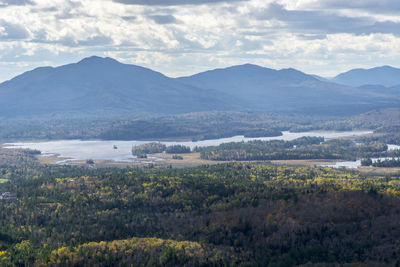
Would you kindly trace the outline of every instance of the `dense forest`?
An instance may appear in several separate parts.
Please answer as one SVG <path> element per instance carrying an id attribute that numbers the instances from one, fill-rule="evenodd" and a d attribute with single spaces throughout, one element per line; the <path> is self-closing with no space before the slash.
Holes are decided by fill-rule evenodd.
<path id="1" fill-rule="evenodd" d="M 275 140 L 269 141 L 262 141 L 258 140 L 246 142 L 237 142 L 225 143 L 218 146 L 199 148 L 194 149 L 201 153 L 201 158 L 211 160 L 230 161 L 234 160 L 238 161 L 261 160 L 287 160 L 310 159 L 332 159 L 355 160 L 359 158 L 368 157 L 395 156 L 400 151 L 387 151 L 388 147 L 386 144 L 377 142 L 363 143 L 357 143 L 351 140 L 337 140 L 335 139 L 324 142 L 324 138 L 318 137 L 303 137 L 290 141 Z"/>
<path id="2" fill-rule="evenodd" d="M 234 163 L 185 169 L 116 169 L 112 168 L 96 169 L 68 166 L 47 166 L 37 164 L 33 155 L 25 151 L 19 151 L 17 156 L 5 155 L 7 163 L 0 166 L 0 176 L 9 182 L 0 184 L 0 192 L 10 192 L 16 195 L 16 200 L 0 200 L 0 260 L 2 266 L 56 266 L 109 265 L 160 266 L 287 266 L 324 263 L 391 266 L 399 263 L 400 247 L 398 243 L 400 230 L 400 177 L 365 176 L 357 172 L 323 168 L 272 166 L 260 164 Z"/>
<path id="3" fill-rule="evenodd" d="M 371 129 L 379 133 L 383 133 L 398 134 L 400 127 L 400 108 L 387 108 L 385 109 L 380 109 L 374 110 L 361 114 L 345 118 L 321 118 L 307 121 L 302 119 L 290 126 L 290 131 L 301 132 L 315 130 L 327 130 L 346 131 L 360 129 Z M 297 120 L 293 120 L 294 123 Z"/>
<path id="4" fill-rule="evenodd" d="M 400 128 L 396 131 L 398 132 L 391 133 L 387 133 L 379 135 L 367 136 L 362 137 L 358 138 L 361 142 L 382 142 L 388 144 L 400 145 Z"/>
<path id="5" fill-rule="evenodd" d="M 152 143 L 146 143 L 141 145 L 135 146 L 132 147 L 132 155 L 142 158 L 147 157 L 147 154 L 158 153 L 160 153 L 166 150 L 166 145 L 160 143 L 154 142 L 150 142 Z"/>
<path id="6" fill-rule="evenodd" d="M 190 153 L 191 151 L 190 147 L 181 145 L 174 145 L 166 147 L 166 148 L 165 152 L 170 154 L 174 154 L 178 153 L 179 154 L 186 153 Z"/>
<path id="7" fill-rule="evenodd" d="M 347 118 L 319 116 L 308 116 L 296 114 L 281 115 L 270 113 L 240 112 L 203 112 L 166 116 L 148 116 L 106 119 L 91 117 L 84 118 L 73 116 L 69 119 L 53 117 L 38 119 L 26 119 L 0 120 L 0 141 L 5 142 L 24 140 L 55 140 L 74 139 L 91 140 L 95 139 L 108 140 L 150 140 L 175 139 L 201 140 L 222 138 L 243 135 L 247 137 L 257 137 L 280 136 L 283 131 L 301 132 L 315 130 L 331 130 L 344 131 L 369 129 L 376 131 L 377 135 L 360 138 L 360 142 L 382 142 L 388 144 L 400 144 L 400 138 L 398 134 L 400 128 L 399 109 L 386 109 Z"/>
<path id="8" fill-rule="evenodd" d="M 362 166 L 367 166 L 380 167 L 384 167 L 388 168 L 393 167 L 400 167 L 400 160 L 399 158 L 383 159 L 378 159 L 375 161 L 369 158 L 364 158 L 366 159 L 362 159 L 361 162 Z"/>
<path id="9" fill-rule="evenodd" d="M 171 116 L 147 116 L 105 119 L 96 117 L 71 116 L 71 119 L 60 118 L 24 119 L 0 120 L 0 140 L 49 140 L 72 139 L 131 140 L 145 140 L 169 138 L 184 138 L 196 140 L 212 139 L 242 135 L 249 137 L 272 136 L 278 136 L 283 135 L 281 131 L 299 123 L 309 123 L 315 119 L 298 116 L 287 116 L 249 112 L 201 112 Z"/>
<path id="10" fill-rule="evenodd" d="M 400 109 L 384 109 L 346 118 L 340 117 L 316 116 L 309 116 L 297 114 L 284 114 L 252 112 L 201 112 L 166 116 L 144 115 L 133 117 L 118 117 L 107 119 L 96 117 L 69 116 L 69 119 L 55 116 L 39 119 L 32 118 L 28 119 L 16 118 L 11 120 L 4 118 L 0 121 L 0 140 L 6 141 L 15 140 L 32 140 L 89 139 L 116 140 L 147 140 L 169 138 L 184 138 L 196 140 L 214 139 L 242 135 L 249 137 L 281 136 L 283 131 L 301 132 L 315 130 L 330 130 L 345 131 L 370 129 L 380 133 L 398 133 L 400 126 Z"/>
<path id="11" fill-rule="evenodd" d="M 152 142 L 150 143 L 146 143 L 141 145 L 135 146 L 132 147 L 132 155 L 142 158 L 147 157 L 147 154 L 161 153 L 164 152 L 170 154 L 179 154 L 190 153 L 191 151 L 190 147 L 185 146 L 181 145 L 175 145 L 167 146 L 161 143 L 156 142 Z"/>

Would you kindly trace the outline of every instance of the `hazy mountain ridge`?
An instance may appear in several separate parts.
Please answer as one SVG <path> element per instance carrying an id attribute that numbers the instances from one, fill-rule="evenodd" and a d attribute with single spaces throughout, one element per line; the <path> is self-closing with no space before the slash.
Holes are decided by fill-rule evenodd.
<path id="1" fill-rule="evenodd" d="M 285 112 L 306 112 L 310 113 L 321 112 L 336 114 L 356 113 L 385 105 L 396 105 L 400 98 L 394 90 L 382 92 L 375 89 L 355 88 L 321 80 L 292 68 L 278 70 L 247 64 L 212 70 L 181 78 L 170 78 L 161 73 L 143 67 L 121 63 L 111 58 L 104 58 L 93 56 L 74 63 L 57 67 L 41 67 L 24 73 L 0 85 L 0 117 L 8 118 L 18 116 L 42 116 L 46 114 L 83 114 L 96 114 L 100 116 L 126 116 L 144 113 L 153 114 L 175 114 L 193 112 L 219 110 L 243 110 Z"/>
<path id="2" fill-rule="evenodd" d="M 368 69 L 353 69 L 346 72 L 340 74 L 333 78 L 332 81 L 338 83 L 350 86 L 354 86 L 357 87 L 365 85 L 381 85 L 387 87 L 391 87 L 395 86 L 400 85 L 400 69 L 389 66 L 381 66 L 377 67 Z"/>
<path id="3" fill-rule="evenodd" d="M 251 103 L 253 108 L 262 110 L 273 111 L 292 111 L 307 110 L 312 113 L 322 110 L 325 112 L 339 113 L 348 109 L 365 109 L 362 106 L 370 104 L 379 105 L 386 100 L 387 96 L 363 90 L 326 81 L 322 81 L 313 76 L 294 69 L 287 69 L 275 70 L 249 64 L 236 66 L 199 73 L 191 76 L 179 78 L 183 83 L 199 87 L 200 86 L 212 89 L 227 94 L 231 94 L 239 99 L 243 99 Z"/>
<path id="4" fill-rule="evenodd" d="M 182 84 L 162 74 L 149 69 L 133 65 L 123 64 L 111 58 L 90 57 L 82 60 L 80 62 L 66 65 L 55 68 L 48 67 L 36 69 L 18 76 L 11 80 L 0 84 L 0 112 L 11 115 L 18 113 L 37 113 L 73 111 L 94 112 L 108 110 L 123 112 L 140 112 L 163 113 L 171 114 L 176 113 L 231 108 L 232 104 L 223 96 L 207 90 Z"/>

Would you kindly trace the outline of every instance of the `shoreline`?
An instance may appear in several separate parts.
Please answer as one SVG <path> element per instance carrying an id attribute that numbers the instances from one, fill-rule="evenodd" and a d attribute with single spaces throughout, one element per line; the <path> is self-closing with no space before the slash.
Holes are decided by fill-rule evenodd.
<path id="1" fill-rule="evenodd" d="M 18 143 L 46 143 L 50 142 L 71 141 L 96 142 L 133 142 L 137 141 L 142 142 L 191 142 L 195 143 L 198 142 L 216 140 L 232 138 L 237 137 L 250 139 L 265 138 L 277 138 L 284 135 L 282 135 L 266 136 L 250 137 L 246 137 L 243 135 L 236 135 L 225 137 L 221 137 L 209 139 L 201 139 L 194 141 L 193 140 L 194 137 L 177 137 L 155 138 L 142 139 L 128 140 L 124 139 L 122 140 L 112 139 L 114 140 L 106 139 L 34 139 L 16 140 L 10 141 L 0 140 L 0 147 L 5 145 L 9 146 L 13 146 Z M 296 132 L 286 131 L 282 131 L 282 133 L 298 134 L 305 133 L 342 133 L 363 133 L 349 136 L 345 136 L 345 138 L 350 138 L 356 136 L 361 136 L 375 134 L 373 130 L 369 129 L 359 129 L 361 130 L 347 131 L 323 130 L 317 130 Z M 343 138 L 342 136 L 337 138 Z"/>
<path id="2" fill-rule="evenodd" d="M 178 140 L 174 138 L 151 140 L 101 140 L 82 140 L 76 139 L 72 140 L 37 140 L 28 142 L 6 143 L 0 144 L 1 147 L 7 149 L 35 149 L 41 151 L 42 154 L 38 156 L 40 162 L 44 164 L 61 164 L 71 165 L 78 163 L 79 165 L 86 164 L 86 160 L 90 159 L 107 165 L 111 162 L 112 164 L 131 165 L 157 163 L 157 158 L 152 158 L 153 154 L 146 159 L 142 160 L 131 157 L 130 151 L 132 146 L 148 142 L 161 142 L 167 145 L 173 145 L 177 144 L 191 147 L 192 149 L 197 146 L 217 146 L 223 143 L 257 140 L 267 141 L 270 140 L 291 140 L 305 136 L 323 136 L 326 140 L 333 139 L 351 138 L 360 136 L 369 135 L 374 132 L 367 130 L 359 130 L 355 131 L 320 131 L 298 132 L 282 131 L 283 135 L 271 137 L 246 138 L 243 136 L 234 136 L 226 138 L 211 139 L 200 141 L 182 141 L 183 139 Z M 159 158 L 164 159 L 170 160 L 166 154 L 162 154 Z M 208 161 L 204 164 L 214 164 L 214 161 Z M 178 160 L 171 163 L 181 165 Z M 113 146 L 117 146 L 117 149 L 112 149 Z M 202 161 L 199 157 L 196 161 Z"/>

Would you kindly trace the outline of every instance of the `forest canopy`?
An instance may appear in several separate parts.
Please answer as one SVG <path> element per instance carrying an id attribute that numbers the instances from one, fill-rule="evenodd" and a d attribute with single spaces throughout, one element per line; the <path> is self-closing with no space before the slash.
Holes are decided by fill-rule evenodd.
<path id="1" fill-rule="evenodd" d="M 0 185 L 0 192 L 11 192 L 17 196 L 16 200 L 0 200 L 0 261 L 6 266 L 51 266 L 59 264 L 78 266 L 91 264 L 108 265 L 118 264 L 151 265 L 175 265 L 238 266 L 242 265 L 289 266 L 309 263 L 370 264 L 381 262 L 395 264 L 398 260 L 398 247 L 396 242 L 400 239 L 398 219 L 400 212 L 400 177 L 364 176 L 357 172 L 322 168 L 275 166 L 235 163 L 184 169 L 91 169 L 69 166 L 43 166 L 32 163 L 23 168 L 9 165 L 0 166 L 1 173 L 10 181 Z"/>

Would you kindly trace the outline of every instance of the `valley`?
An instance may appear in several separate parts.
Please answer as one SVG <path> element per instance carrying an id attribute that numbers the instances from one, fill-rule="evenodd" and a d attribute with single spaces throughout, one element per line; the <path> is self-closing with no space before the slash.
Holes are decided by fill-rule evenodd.
<path id="1" fill-rule="evenodd" d="M 248 64 L 213 70 L 186 77 L 172 78 L 139 66 L 123 64 L 110 58 L 91 57 L 75 63 L 54 68 L 39 68 L 1 84 L 0 129 L 0 216 L 5 219 L 0 222 L 0 264 L 6 266 L 125 266 L 313 266 L 330 265 L 393 266 L 398 264 L 400 174 L 399 160 L 400 126 L 399 92 L 391 85 L 357 87 L 342 78 L 327 80 L 290 69 L 275 70 Z"/>
<path id="2" fill-rule="evenodd" d="M 394 0 L 344 1 L 340 0 L 64 0 L 0 0 L 0 267 L 341 267 L 400 267 L 400 4 Z"/>

